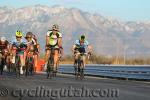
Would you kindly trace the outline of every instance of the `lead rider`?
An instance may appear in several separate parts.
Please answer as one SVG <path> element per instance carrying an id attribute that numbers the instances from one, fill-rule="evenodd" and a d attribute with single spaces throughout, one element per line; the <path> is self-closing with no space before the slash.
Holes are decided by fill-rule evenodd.
<path id="1" fill-rule="evenodd" d="M 57 71 L 59 55 L 59 51 L 60 49 L 62 53 L 63 48 L 62 47 L 62 35 L 59 31 L 59 26 L 55 24 L 52 26 L 52 30 L 49 30 L 46 35 L 46 47 L 45 62 L 46 60 L 45 66 L 45 70 L 47 67 L 47 63 L 51 53 L 51 48 L 54 48 L 55 49 L 54 54 L 54 70 L 53 68 L 55 74 Z"/>

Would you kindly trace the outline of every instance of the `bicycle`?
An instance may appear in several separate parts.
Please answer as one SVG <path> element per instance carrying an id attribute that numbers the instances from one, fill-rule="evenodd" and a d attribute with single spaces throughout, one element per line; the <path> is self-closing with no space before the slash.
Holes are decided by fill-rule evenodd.
<path id="1" fill-rule="evenodd" d="M 47 78 L 51 77 L 49 78 L 56 77 L 57 69 L 59 65 L 59 61 L 56 65 L 57 65 L 55 70 L 54 67 L 54 56 L 56 48 L 52 47 L 48 48 L 52 51 L 51 52 L 50 56 L 48 60 L 47 67 Z"/>
<path id="2" fill-rule="evenodd" d="M 15 60 L 15 70 L 16 76 L 20 77 L 21 73 L 20 74 L 20 69 L 22 65 L 21 65 L 20 52 L 20 51 L 24 51 L 26 49 L 24 48 L 16 47 L 16 51 Z"/>
<path id="3" fill-rule="evenodd" d="M 19 78 L 21 74 L 20 73 L 21 64 L 20 55 L 19 53 L 16 53 L 15 60 L 15 70 L 16 76 L 19 76 Z"/>
<path id="4" fill-rule="evenodd" d="M 83 59 L 83 57 L 85 57 L 90 53 L 82 53 L 84 52 L 81 53 L 79 52 L 75 53 L 79 55 L 78 59 L 76 59 L 74 63 L 75 73 L 75 77 L 76 79 L 80 78 L 81 80 L 84 79 L 84 69 L 85 65 Z M 88 57 L 89 59 L 89 56 Z"/>
<path id="5" fill-rule="evenodd" d="M 26 77 L 30 75 L 34 75 L 34 61 L 33 54 L 30 55 L 29 53 L 29 56 L 26 57 L 26 62 L 25 71 L 25 75 Z M 32 53 L 34 52 L 29 52 Z"/>

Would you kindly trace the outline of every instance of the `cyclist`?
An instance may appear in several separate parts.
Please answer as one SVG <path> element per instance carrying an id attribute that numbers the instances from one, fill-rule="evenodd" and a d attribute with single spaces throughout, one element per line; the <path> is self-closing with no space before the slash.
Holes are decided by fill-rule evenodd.
<path id="1" fill-rule="evenodd" d="M 26 37 L 25 37 L 27 41 L 27 51 L 26 49 L 27 56 L 31 56 L 30 55 L 34 58 L 34 67 L 36 68 L 37 67 L 37 63 L 39 51 L 37 40 L 35 36 L 35 34 L 34 36 L 32 32 L 27 32 Z"/>
<path id="2" fill-rule="evenodd" d="M 5 37 L 1 37 L 0 40 L 0 66 L 1 73 L 2 75 L 4 66 L 7 62 L 6 63 L 7 56 L 9 52 L 9 47 L 10 49 L 9 45 L 9 42 L 7 41 Z"/>
<path id="3" fill-rule="evenodd" d="M 78 53 L 86 53 L 86 48 L 89 55 L 90 53 L 91 55 L 92 48 L 88 41 L 86 39 L 85 35 L 81 35 L 80 38 L 81 39 L 76 40 L 72 48 L 72 49 L 74 56 L 74 65 L 78 64 L 77 63 L 78 58 L 79 60 L 80 54 Z M 83 62 L 84 66 L 83 67 L 85 66 L 86 62 L 86 55 L 83 55 Z M 79 70 L 83 71 L 84 68 L 80 68 Z M 76 68 L 75 70 L 77 70 Z"/>
<path id="4" fill-rule="evenodd" d="M 62 53 L 63 50 L 62 45 L 62 35 L 59 31 L 59 26 L 55 24 L 52 26 L 52 30 L 50 30 L 47 32 L 46 39 L 46 47 L 45 62 L 46 60 L 45 66 L 46 64 L 45 69 L 47 68 L 47 63 L 51 53 L 51 48 L 55 48 L 54 55 L 54 67 L 53 72 L 56 73 L 57 73 L 58 62 L 60 61 L 58 61 L 59 57 L 59 49 Z"/>
<path id="5" fill-rule="evenodd" d="M 40 45 L 37 41 L 37 37 L 33 34 L 32 36 L 32 40 L 34 44 L 34 62 L 35 68 L 37 68 L 38 64 L 39 55 L 40 51 Z M 36 70 L 37 69 L 35 69 L 35 70 Z"/>
<path id="6" fill-rule="evenodd" d="M 14 58 L 16 55 L 17 54 L 19 54 L 20 59 L 21 63 L 20 74 L 23 74 L 23 69 L 25 65 L 26 52 L 25 54 L 25 52 L 27 47 L 27 43 L 25 39 L 23 37 L 23 33 L 19 30 L 17 30 L 16 33 L 16 38 L 15 39 L 11 41 L 11 47 Z"/>

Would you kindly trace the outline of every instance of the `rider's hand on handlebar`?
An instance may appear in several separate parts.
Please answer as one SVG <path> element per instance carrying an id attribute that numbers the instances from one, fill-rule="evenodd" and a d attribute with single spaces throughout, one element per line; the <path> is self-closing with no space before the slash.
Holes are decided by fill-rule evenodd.
<path id="1" fill-rule="evenodd" d="M 90 52 L 87 53 L 91 56 L 93 54 Z"/>

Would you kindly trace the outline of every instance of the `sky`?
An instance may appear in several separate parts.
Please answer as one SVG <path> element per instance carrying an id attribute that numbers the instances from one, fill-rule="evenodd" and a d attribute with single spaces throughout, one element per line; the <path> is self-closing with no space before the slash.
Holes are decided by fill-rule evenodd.
<path id="1" fill-rule="evenodd" d="M 0 0 L 0 6 L 8 6 L 17 8 L 29 6 L 40 4 L 43 5 L 51 6 L 58 5 L 63 6 L 69 8 L 78 8 L 84 11 L 87 11 L 91 13 L 97 13 L 103 16 L 115 18 L 125 21 L 150 21 L 150 0 Z"/>

